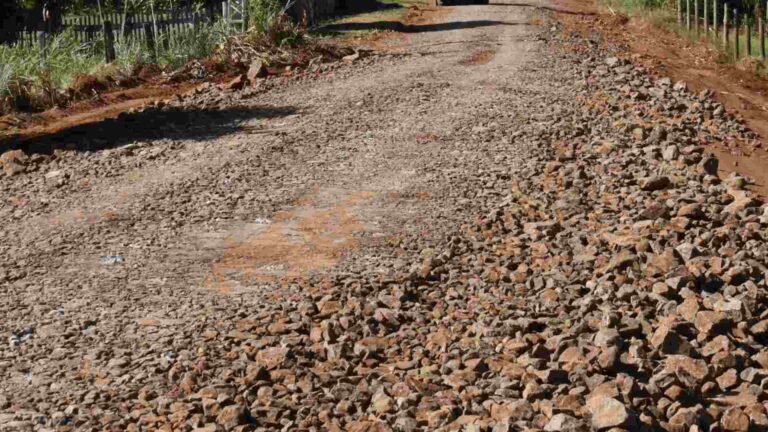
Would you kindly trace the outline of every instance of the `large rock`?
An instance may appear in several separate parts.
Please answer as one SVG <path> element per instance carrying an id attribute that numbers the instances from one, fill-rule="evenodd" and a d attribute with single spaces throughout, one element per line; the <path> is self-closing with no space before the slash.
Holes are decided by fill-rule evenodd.
<path id="1" fill-rule="evenodd" d="M 645 191 L 655 191 L 662 190 L 668 188 L 671 184 L 669 177 L 665 176 L 657 176 L 653 177 L 647 177 L 640 180 L 639 183 L 640 188 Z"/>
<path id="2" fill-rule="evenodd" d="M 547 423 L 544 427 L 544 431 L 549 432 L 587 432 L 589 429 L 583 420 L 561 413 L 559 414 L 555 414 Z"/>
<path id="3" fill-rule="evenodd" d="M 267 76 L 268 72 L 265 63 L 261 59 L 256 59 L 250 65 L 246 76 L 251 83 L 253 83 L 258 79 L 256 78 L 261 78 Z"/>
<path id="4" fill-rule="evenodd" d="M 624 404 L 613 398 L 607 397 L 603 397 L 590 402 L 590 410 L 592 418 L 591 423 L 595 430 L 605 430 L 617 427 L 627 426 L 631 419 L 630 414 Z"/>

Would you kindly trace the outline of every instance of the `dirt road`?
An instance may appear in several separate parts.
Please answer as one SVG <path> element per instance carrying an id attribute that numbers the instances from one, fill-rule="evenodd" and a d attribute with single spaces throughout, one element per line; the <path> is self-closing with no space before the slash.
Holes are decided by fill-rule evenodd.
<path id="1" fill-rule="evenodd" d="M 748 266 L 747 278 L 762 294 L 765 243 L 748 236 L 703 236 L 705 221 L 760 235 L 768 223 L 758 204 L 695 170 L 708 161 L 695 138 L 704 127 L 693 117 L 718 108 L 664 82 L 655 84 L 621 60 L 608 58 L 591 43 L 557 36 L 531 6 L 498 5 L 453 7 L 442 22 L 413 26 L 396 39 L 402 48 L 373 53 L 350 64 L 320 68 L 316 78 L 262 90 L 208 91 L 168 108 L 123 116 L 121 124 L 83 129 L 53 138 L 71 145 L 72 150 L 14 159 L 25 171 L 2 179 L 0 331 L 10 342 L 0 350 L 0 430 L 44 428 L 60 430 L 193 430 L 296 430 L 413 430 L 538 427 L 548 430 L 581 430 L 598 419 L 598 429 L 646 424 L 652 408 L 655 421 L 669 421 L 687 402 L 664 414 L 652 398 L 628 392 L 612 413 L 595 413 L 587 398 L 598 387 L 602 398 L 617 396 L 599 385 L 634 376 L 644 393 L 662 354 L 636 350 L 628 335 L 646 344 L 672 307 L 657 316 L 631 308 L 661 308 L 666 291 L 649 296 L 604 294 L 611 289 L 649 290 L 648 277 L 631 276 L 633 262 L 643 271 L 652 254 L 669 258 L 656 278 L 663 280 L 687 258 L 665 256 L 665 249 L 693 242 L 699 256 L 729 245 L 747 251 L 720 264 L 719 271 Z M 708 134 L 748 133 L 720 112 L 706 124 Z M 658 99 L 652 119 L 639 112 L 627 84 Z M 742 298 L 744 280 L 726 294 L 740 299 L 756 324 L 763 306 Z M 734 198 L 741 204 L 730 221 L 712 222 Z M 702 397 L 709 374 L 691 391 Z M 612 352 L 619 330 L 627 342 Z"/>

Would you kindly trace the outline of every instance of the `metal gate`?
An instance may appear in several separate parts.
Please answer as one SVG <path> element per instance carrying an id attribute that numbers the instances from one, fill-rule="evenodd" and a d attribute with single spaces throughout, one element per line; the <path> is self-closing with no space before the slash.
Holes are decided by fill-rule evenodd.
<path id="1" fill-rule="evenodd" d="M 247 14 L 248 0 L 227 0 L 222 3 L 222 10 L 223 18 L 228 25 L 240 31 L 245 31 L 247 28 Z"/>

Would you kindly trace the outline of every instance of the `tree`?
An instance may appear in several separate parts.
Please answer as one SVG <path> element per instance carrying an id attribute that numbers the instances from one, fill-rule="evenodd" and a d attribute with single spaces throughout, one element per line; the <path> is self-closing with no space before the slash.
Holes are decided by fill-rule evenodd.
<path id="1" fill-rule="evenodd" d="M 16 33 L 21 29 L 20 25 L 23 19 L 20 6 L 17 2 L 17 0 L 0 0 L 0 11 L 3 11 L 0 17 L 0 43 L 9 43 L 14 41 L 16 37 Z"/>

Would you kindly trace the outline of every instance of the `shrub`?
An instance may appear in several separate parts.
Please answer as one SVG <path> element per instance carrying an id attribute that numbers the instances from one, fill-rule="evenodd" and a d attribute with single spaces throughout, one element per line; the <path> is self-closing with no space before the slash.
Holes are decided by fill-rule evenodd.
<path id="1" fill-rule="evenodd" d="M 283 3 L 279 0 L 252 0 L 249 4 L 249 9 L 248 13 L 250 25 L 256 32 L 264 34 L 268 33 L 273 25 L 277 23 L 280 13 L 283 8 Z"/>

